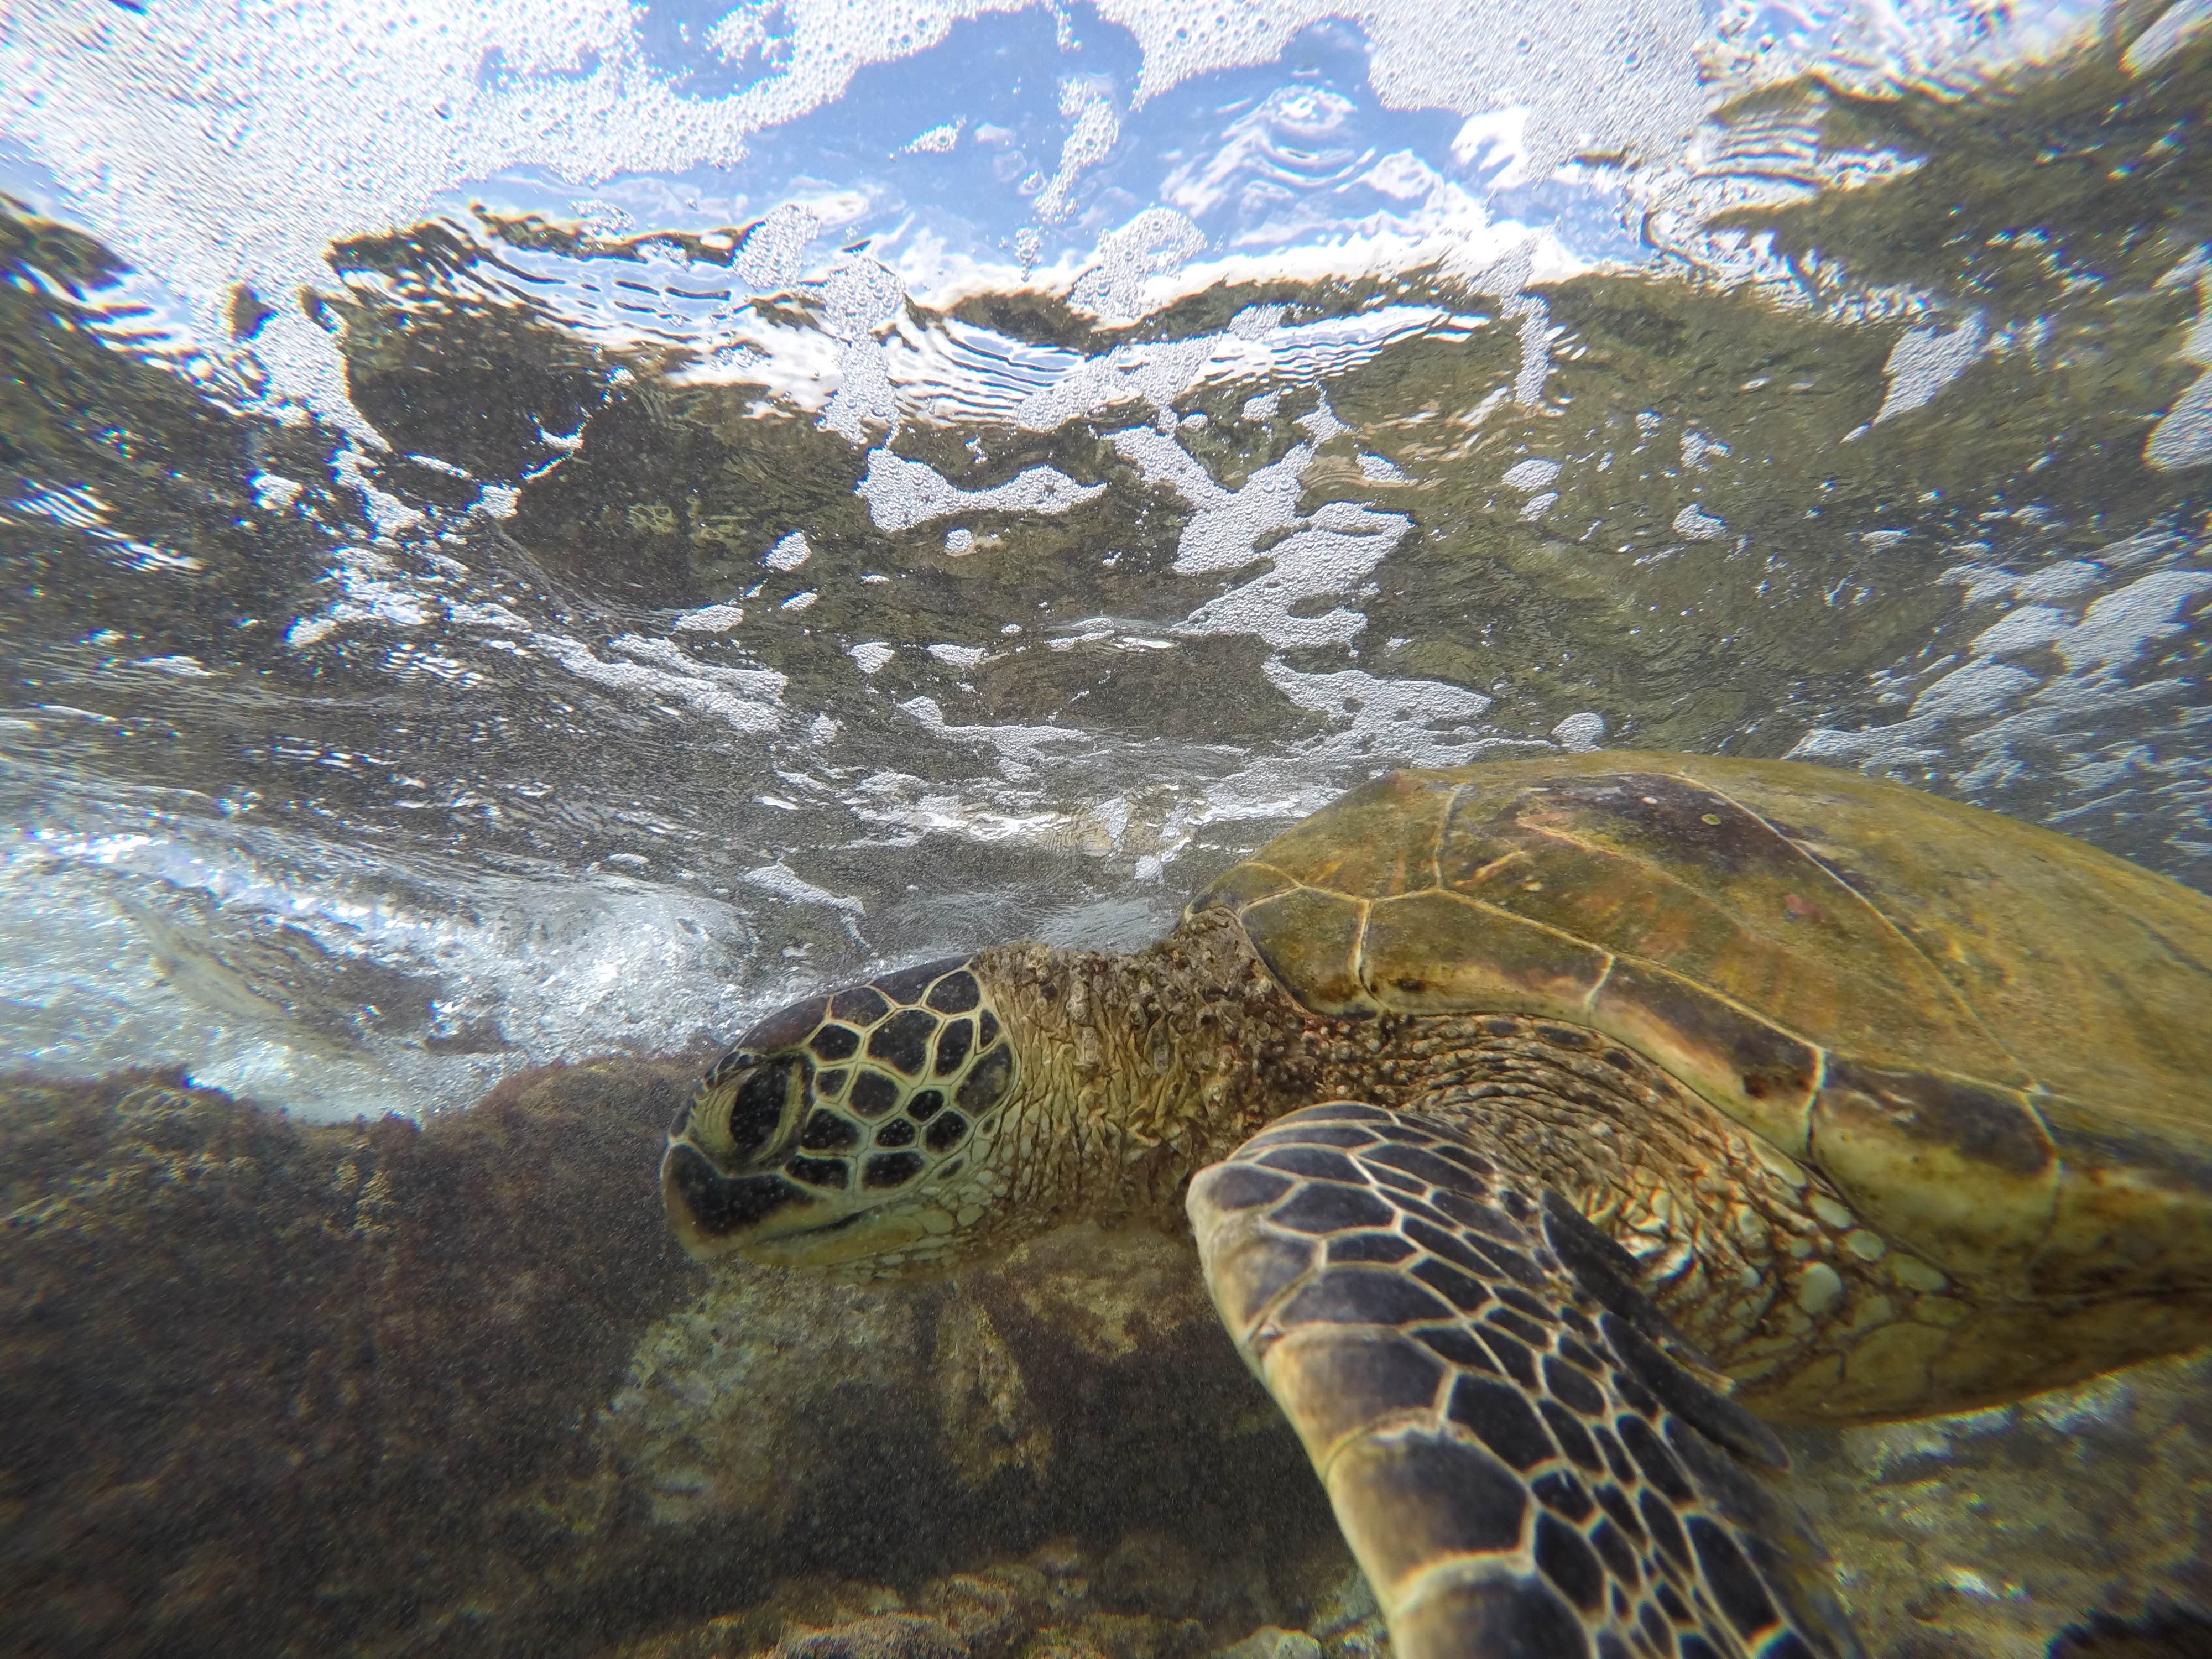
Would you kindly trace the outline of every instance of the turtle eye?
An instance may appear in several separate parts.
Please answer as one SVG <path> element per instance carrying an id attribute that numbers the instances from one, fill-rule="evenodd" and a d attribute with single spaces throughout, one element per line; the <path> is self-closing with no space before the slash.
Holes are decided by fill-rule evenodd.
<path id="1" fill-rule="evenodd" d="M 765 1061 L 756 1064 L 741 1078 L 732 1097 L 726 1123 L 734 1159 L 740 1164 L 750 1163 L 775 1139 L 793 1094 L 790 1063 Z"/>

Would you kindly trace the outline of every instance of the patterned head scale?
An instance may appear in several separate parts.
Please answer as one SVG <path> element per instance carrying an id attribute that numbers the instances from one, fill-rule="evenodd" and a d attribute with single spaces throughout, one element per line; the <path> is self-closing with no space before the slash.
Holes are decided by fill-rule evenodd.
<path id="1" fill-rule="evenodd" d="M 977 1176 L 1018 1079 L 1015 1052 L 969 958 L 947 958 L 885 974 L 869 982 L 797 1002 L 761 1020 L 708 1072 L 672 1129 L 662 1167 L 663 1200 L 685 1249 L 701 1260 L 734 1250 L 776 1264 L 926 1263 L 950 1254 L 958 1232 L 979 1218 Z"/>

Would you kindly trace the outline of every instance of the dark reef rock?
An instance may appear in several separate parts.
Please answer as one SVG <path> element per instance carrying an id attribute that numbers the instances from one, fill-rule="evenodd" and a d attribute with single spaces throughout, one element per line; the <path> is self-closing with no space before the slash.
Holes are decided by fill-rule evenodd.
<path id="1" fill-rule="evenodd" d="M 86 1084 L 0 1081 L 0 1656 L 465 1656 L 507 1659 L 1385 1659 L 1389 1644 L 1294 1439 L 1220 1335 L 1185 1240 L 1072 1228 L 956 1280 L 860 1285 L 738 1266 L 703 1273 L 667 1243 L 653 1174 L 665 1124 L 692 1083 L 690 1066 L 610 1060 L 519 1077 L 473 1109 L 429 1120 L 307 1127 L 153 1073 Z M 1794 1436 L 1798 1487 L 1826 1538 L 1874 1659 L 2087 1659 L 2194 1654 L 2212 1591 L 2212 1356 L 2152 1364 L 2001 1410 L 1893 1427 Z"/>
<path id="2" fill-rule="evenodd" d="M 2177 1608 L 2162 1607 L 2136 1619 L 2124 1620 L 2101 1614 L 2063 1633 L 2049 1649 L 2050 1659 L 2204 1659 L 2212 1655 L 2212 1617 Z"/>
<path id="3" fill-rule="evenodd" d="M 969 1646 L 947 1626 L 935 1620 L 910 1614 L 896 1613 L 863 1619 L 843 1626 L 787 1638 L 776 1649 L 777 1659 L 969 1659 Z"/>
<path id="4" fill-rule="evenodd" d="M 1202 1659 L 1210 1653 L 1222 1659 L 1221 1637 L 1250 1629 L 1255 1614 L 1249 1606 L 1224 1614 L 1192 1553 L 1158 1534 L 1139 1534 L 1102 1553 L 1066 1537 L 1049 1540 L 1023 1558 L 1000 1560 L 922 1583 L 904 1595 L 892 1587 L 817 1578 L 793 1580 L 745 1614 L 715 1618 L 611 1650 L 605 1659 Z M 1133 1550 L 1168 1569 L 1166 1585 L 1117 1584 L 1109 1563 Z M 1215 1560 L 1231 1580 L 1265 1577 L 1263 1561 L 1249 1553 L 1239 1561 Z M 1237 1651 L 1234 1659 L 1279 1659 L 1272 1648 L 1261 1655 Z M 1279 1659 L 1302 1659 L 1295 1650 Z M 1261 1589 L 1263 1603 L 1276 1599 Z"/>
<path id="5" fill-rule="evenodd" d="M 1794 1439 L 1800 1492 L 1838 1563 L 1844 1596 L 1875 1659 L 2005 1659 L 2041 1654 L 2070 1626 L 2108 1620 L 2132 1622 L 2160 1607 L 2203 1619 L 2212 1613 L 2212 1354 L 2200 1353 L 2142 1365 L 1991 1411 Z"/>
<path id="6" fill-rule="evenodd" d="M 413 1121 L 306 1126 L 158 1073 L 82 1084 L 0 1080 L 0 1655 L 584 1654 L 630 1635 L 771 1600 L 796 1574 L 859 1573 L 912 1583 L 1071 1528 L 1110 1542 L 1146 1520 L 1244 1539 L 1268 1512 L 1282 1537 L 1326 1534 L 1328 1517 L 1291 1442 L 1222 1342 L 1182 1243 L 1073 1232 L 964 1282 L 868 1286 L 742 1267 L 707 1276 L 669 1243 L 653 1177 L 665 1124 L 693 1082 L 692 1066 L 611 1061 L 522 1076 L 468 1111 Z M 1251 1602 L 1234 1577 L 1186 1563 L 1176 1570 L 1228 1607 Z M 1011 1626 L 964 1634 L 976 1659 L 1013 1659 Z M 1252 1441 L 1256 1448 L 1224 1476 L 1224 1439 Z"/>
<path id="7" fill-rule="evenodd" d="M 14 1080 L 0 1097 L 0 1333 L 1 1644 L 27 1653 L 326 1653 L 380 1626 L 403 1626 L 509 1560 L 529 1564 L 559 1552 L 569 1528 L 529 1501 L 532 1488 L 580 1470 L 590 1409 L 618 1381 L 640 1332 L 684 1292 L 651 1178 L 664 1122 L 690 1084 L 687 1070 L 585 1066 L 514 1081 L 473 1111 L 432 1119 L 307 1127 L 160 1075 L 76 1086 Z"/>

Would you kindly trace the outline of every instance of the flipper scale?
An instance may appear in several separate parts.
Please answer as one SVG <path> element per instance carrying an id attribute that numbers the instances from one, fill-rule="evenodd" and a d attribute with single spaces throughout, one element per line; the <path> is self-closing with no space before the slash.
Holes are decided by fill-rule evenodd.
<path id="1" fill-rule="evenodd" d="M 1335 1102 L 1284 1116 L 1194 1181 L 1187 1202 L 1211 1293 L 1239 1350 L 1298 1432 L 1388 1620 L 1400 1659 L 1863 1659 L 1830 1587 L 1826 1558 L 1802 1517 L 1752 1466 L 1782 1462 L 1771 1434 L 1714 1386 L 1717 1377 L 1633 1284 L 1632 1261 L 1504 1156 L 1419 1114 Z"/>

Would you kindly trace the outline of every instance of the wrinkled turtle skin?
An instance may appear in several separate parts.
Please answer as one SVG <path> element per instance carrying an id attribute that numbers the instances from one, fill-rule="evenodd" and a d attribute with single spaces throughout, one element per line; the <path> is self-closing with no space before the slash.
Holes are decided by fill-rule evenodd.
<path id="1" fill-rule="evenodd" d="M 1222 875 L 1190 908 L 1228 908 L 1286 989 L 1315 1011 L 1346 1016 L 1494 1012 L 1543 1015 L 1596 1030 L 1650 1058 L 1775 1150 L 1819 1169 L 1879 1235 L 2021 1307 L 1972 1320 L 1973 1341 L 1948 1341 L 1949 1382 L 1924 1407 L 1945 1410 L 2057 1383 L 2205 1339 L 2212 1257 L 2212 900 L 2071 838 L 1896 785 L 1800 763 L 1601 752 L 1391 775 L 1343 797 Z M 1905 1327 L 1856 1362 L 1871 1371 L 1886 1352 L 1933 1345 L 1929 1331 Z M 1831 1395 L 1835 1378 L 1814 1375 L 1792 1393 Z M 2072 1321 L 2031 1308 L 2086 1299 Z"/>
<path id="2" fill-rule="evenodd" d="M 671 1134 L 661 1176 L 670 1220 L 691 1253 L 890 1277 L 953 1266 L 1066 1219 L 1188 1221 L 1210 1295 L 1239 1352 L 1298 1434 L 1406 1659 L 1852 1659 L 1860 1650 L 1817 1539 L 1776 1476 L 1788 1463 L 1770 1421 L 1873 1421 L 1985 1406 L 2212 1339 L 2212 899 L 2062 836 L 1905 788 L 1803 763 L 1603 752 L 1393 774 L 1347 794 L 1217 878 L 1164 940 L 1124 957 L 1016 943 L 929 962 L 801 1000 L 760 1021 L 711 1069 Z"/>

